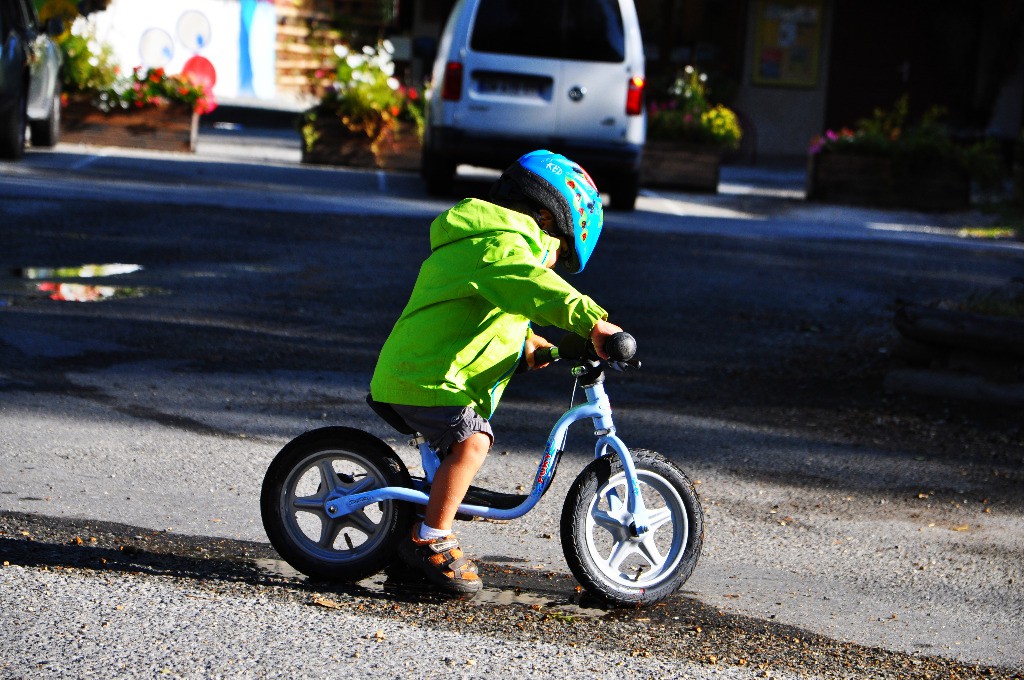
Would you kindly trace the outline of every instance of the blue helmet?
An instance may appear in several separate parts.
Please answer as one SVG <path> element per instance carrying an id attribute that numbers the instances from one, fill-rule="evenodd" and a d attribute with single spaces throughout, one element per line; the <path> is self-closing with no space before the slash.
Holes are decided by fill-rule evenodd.
<path id="1" fill-rule="evenodd" d="M 509 167 L 491 189 L 490 198 L 497 203 L 513 208 L 525 204 L 535 209 L 545 208 L 555 217 L 551 235 L 564 239 L 569 249 L 562 261 L 570 274 L 582 271 L 594 250 L 603 226 L 603 209 L 600 194 L 592 179 L 584 169 L 562 155 L 545 150 L 539 150 L 524 155 Z"/>

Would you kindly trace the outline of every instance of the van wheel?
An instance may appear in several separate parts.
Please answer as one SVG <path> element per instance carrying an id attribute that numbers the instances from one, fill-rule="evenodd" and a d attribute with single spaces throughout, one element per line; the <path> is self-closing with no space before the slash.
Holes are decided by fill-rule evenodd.
<path id="1" fill-rule="evenodd" d="M 56 93 L 51 104 L 51 109 L 47 118 L 43 120 L 30 122 L 30 126 L 32 137 L 32 146 L 37 147 L 53 147 L 58 143 L 60 136 L 61 104 L 60 95 Z"/>
<path id="2" fill-rule="evenodd" d="M 427 193 L 433 196 L 447 196 L 452 193 L 456 168 L 456 164 L 450 160 L 443 158 L 425 148 L 422 155 L 421 174 L 424 180 Z"/>
<path id="3" fill-rule="evenodd" d="M 610 209 L 621 211 L 630 211 L 634 210 L 639 190 L 639 173 L 628 173 L 616 177 L 612 180 L 608 189 L 610 200 Z"/>

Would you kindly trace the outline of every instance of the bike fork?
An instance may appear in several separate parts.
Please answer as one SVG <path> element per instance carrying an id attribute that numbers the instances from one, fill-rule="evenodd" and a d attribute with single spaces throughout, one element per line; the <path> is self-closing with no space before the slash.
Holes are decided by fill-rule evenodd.
<path id="1" fill-rule="evenodd" d="M 599 458 L 606 454 L 609 447 L 616 452 L 623 466 L 627 489 L 626 507 L 632 519 L 628 527 L 632 535 L 637 538 L 643 537 L 649 530 L 649 516 L 641 494 L 633 458 L 625 444 L 616 436 L 610 403 L 602 382 L 584 387 L 587 398 L 586 412 L 592 419 L 598 440 L 595 449 L 595 455 Z"/>
<path id="2" fill-rule="evenodd" d="M 623 442 L 612 433 L 600 437 L 596 446 L 596 457 L 602 457 L 610 446 L 616 453 L 623 466 L 623 470 L 626 481 L 626 507 L 632 519 L 628 527 L 632 535 L 637 538 L 643 537 L 649 530 L 649 515 L 643 500 L 635 467 L 632 456 Z"/>

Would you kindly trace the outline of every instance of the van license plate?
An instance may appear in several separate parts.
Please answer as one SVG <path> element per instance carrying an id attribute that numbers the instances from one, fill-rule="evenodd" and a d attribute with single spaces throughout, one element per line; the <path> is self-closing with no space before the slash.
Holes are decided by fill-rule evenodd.
<path id="1" fill-rule="evenodd" d="M 480 94 L 518 97 L 526 97 L 537 98 L 542 96 L 542 79 L 505 78 L 489 76 L 477 77 L 477 89 Z"/>

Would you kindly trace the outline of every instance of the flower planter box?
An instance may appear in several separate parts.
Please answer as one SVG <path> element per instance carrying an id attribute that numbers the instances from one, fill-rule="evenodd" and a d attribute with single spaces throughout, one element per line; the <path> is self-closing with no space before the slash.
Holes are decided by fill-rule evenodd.
<path id="1" fill-rule="evenodd" d="M 715 147 L 686 145 L 678 142 L 656 140 L 647 142 L 644 151 L 641 172 L 642 185 L 717 192 L 719 180 L 722 155 L 721 150 Z"/>
<path id="2" fill-rule="evenodd" d="M 179 104 L 122 111 L 105 112 L 91 105 L 88 101 L 71 99 L 61 111 L 61 140 L 66 143 L 137 148 L 152 150 L 184 152 L 194 152 L 198 135 L 198 115 L 187 105 Z"/>
<path id="3" fill-rule="evenodd" d="M 970 205 L 970 177 L 966 171 L 952 162 L 936 162 L 932 160 L 913 164 L 900 164 L 887 157 L 823 152 L 809 156 L 807 196 L 809 200 L 891 208 L 903 208 L 931 211 L 951 211 L 968 209 Z"/>
<path id="4" fill-rule="evenodd" d="M 384 169 L 398 171 L 418 172 L 421 166 L 422 144 L 419 134 L 414 124 L 400 122 L 397 128 L 392 129 L 385 133 L 378 142 L 375 148 L 378 166 Z"/>
<path id="5" fill-rule="evenodd" d="M 301 161 L 305 163 L 405 171 L 418 171 L 420 167 L 421 143 L 415 125 L 400 123 L 396 128 L 388 129 L 375 140 L 361 134 L 352 133 L 333 117 L 316 122 L 317 139 L 310 148 L 303 148 Z"/>

